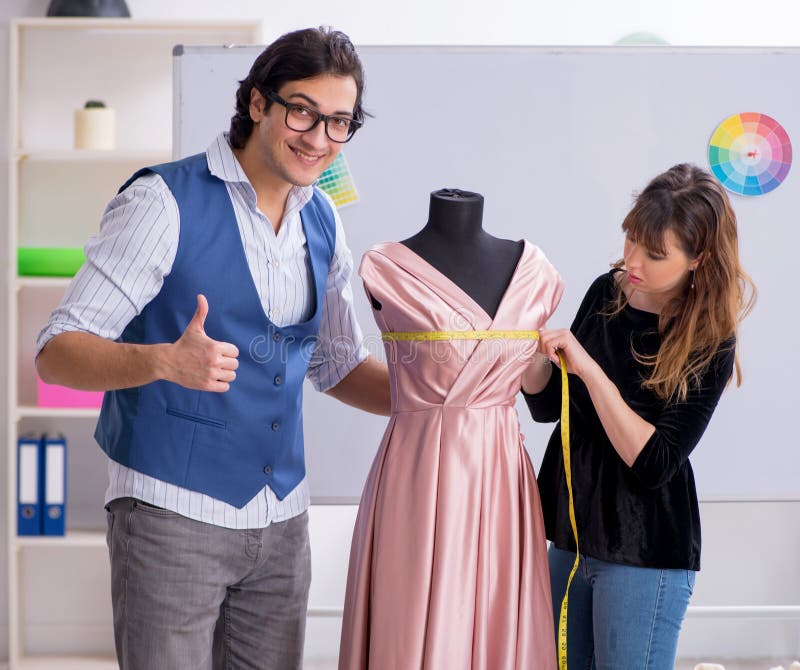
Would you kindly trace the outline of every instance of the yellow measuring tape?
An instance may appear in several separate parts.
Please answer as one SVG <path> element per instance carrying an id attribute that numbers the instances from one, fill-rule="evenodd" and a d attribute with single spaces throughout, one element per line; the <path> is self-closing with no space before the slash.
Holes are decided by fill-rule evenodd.
<path id="1" fill-rule="evenodd" d="M 387 332 L 382 335 L 383 341 L 430 341 L 463 340 L 510 339 L 539 339 L 538 331 L 510 330 L 467 330 L 463 331 L 439 331 L 417 332 Z"/>
<path id="2" fill-rule="evenodd" d="M 569 575 L 565 592 L 561 605 L 558 627 L 558 656 L 559 670 L 567 670 L 567 629 L 568 597 L 570 585 L 579 565 L 578 535 L 574 509 L 574 504 L 571 475 L 569 427 L 569 398 L 567 366 L 563 355 L 559 350 L 558 354 L 561 366 L 562 389 L 561 408 L 561 430 L 562 448 L 569 503 L 569 517 L 576 544 L 576 558 Z M 383 341 L 427 341 L 505 339 L 539 339 L 539 331 L 507 330 L 472 330 L 468 331 L 386 332 L 382 336 Z"/>
<path id="3" fill-rule="evenodd" d="M 562 352 L 558 351 L 561 368 L 562 387 L 561 426 L 561 433 L 562 449 L 566 481 L 568 490 L 568 511 L 576 546 L 576 554 L 575 561 L 569 575 L 564 596 L 561 605 L 558 626 L 558 654 L 559 670 L 567 670 L 567 628 L 568 598 L 570 585 L 579 565 L 578 531 L 575 517 L 573 493 L 571 479 L 570 443 L 569 430 L 569 398 L 567 368 L 565 359 Z"/>

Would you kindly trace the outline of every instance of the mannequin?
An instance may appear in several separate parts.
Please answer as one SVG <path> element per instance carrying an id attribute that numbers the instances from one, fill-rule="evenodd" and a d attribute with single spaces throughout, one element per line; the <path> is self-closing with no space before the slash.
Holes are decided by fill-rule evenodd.
<path id="1" fill-rule="evenodd" d="M 523 251 L 524 243 L 492 237 L 482 229 L 483 196 L 477 193 L 455 189 L 441 189 L 431 193 L 428 222 L 422 230 L 415 235 L 401 242 L 444 275 L 465 292 L 493 319 L 512 278 Z"/>
<path id="2" fill-rule="evenodd" d="M 483 197 L 476 193 L 448 189 L 431 192 L 428 223 L 408 240 L 377 244 L 363 255 L 359 272 L 367 294 L 383 301 L 372 313 L 385 348 L 391 383 L 392 413 L 363 491 L 353 535 L 340 645 L 339 670 L 398 668 L 450 668 L 495 667 L 507 670 L 556 670 L 557 660 L 545 536 L 535 474 L 521 437 L 515 401 L 524 375 L 536 356 L 531 333 L 545 324 L 561 297 L 561 278 L 542 252 L 529 242 L 497 239 L 482 230 Z M 487 569 L 486 556 L 501 569 Z"/>

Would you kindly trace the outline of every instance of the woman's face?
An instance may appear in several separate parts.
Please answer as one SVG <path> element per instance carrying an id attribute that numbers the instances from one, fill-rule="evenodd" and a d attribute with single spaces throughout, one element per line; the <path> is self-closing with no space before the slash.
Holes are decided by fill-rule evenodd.
<path id="1" fill-rule="evenodd" d="M 664 238 L 665 254 L 648 249 L 627 235 L 624 246 L 624 267 L 630 288 L 637 293 L 643 302 L 636 306 L 653 311 L 658 311 L 681 290 L 687 280 L 689 272 L 695 269 L 698 263 L 697 259 L 690 259 L 679 244 L 675 235 L 671 230 L 667 230 Z"/>

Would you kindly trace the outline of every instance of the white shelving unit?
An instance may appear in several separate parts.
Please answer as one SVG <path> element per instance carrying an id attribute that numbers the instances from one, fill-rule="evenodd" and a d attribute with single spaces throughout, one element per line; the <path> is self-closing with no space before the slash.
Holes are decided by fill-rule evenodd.
<path id="1" fill-rule="evenodd" d="M 107 574 L 97 575 L 97 566 L 107 562 L 102 498 L 106 484 L 104 459 L 91 437 L 99 410 L 37 407 L 33 354 L 36 334 L 63 294 L 69 279 L 18 276 L 16 255 L 18 246 L 81 246 L 97 229 L 103 208 L 119 186 L 139 167 L 169 160 L 172 143 L 172 49 L 174 45 L 260 44 L 262 40 L 261 21 L 167 21 L 126 19 L 42 18 L 10 21 L 9 121 L 8 286 L 7 342 L 8 372 L 5 395 L 8 405 L 7 462 L 9 670 L 109 670 L 116 667 L 110 635 L 110 598 Z M 17 537 L 17 436 L 29 430 L 63 432 L 68 438 L 67 533 L 64 537 Z M 73 114 L 89 99 L 101 99 L 116 112 L 116 149 L 108 151 L 73 150 Z M 80 638 L 81 609 L 90 599 L 109 602 L 108 626 Z"/>

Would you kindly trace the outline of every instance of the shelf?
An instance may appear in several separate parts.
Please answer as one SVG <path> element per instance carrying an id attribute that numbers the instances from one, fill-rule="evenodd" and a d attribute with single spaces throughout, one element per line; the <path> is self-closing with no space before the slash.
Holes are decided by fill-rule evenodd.
<path id="1" fill-rule="evenodd" d="M 188 20 L 118 18 L 86 17 L 25 17 L 11 20 L 12 27 L 26 29 L 42 29 L 75 30 L 84 33 L 94 30 L 127 31 L 138 33 L 149 31 L 164 32 L 181 32 L 208 31 L 217 34 L 221 31 L 234 31 L 238 30 L 249 33 L 251 38 L 261 40 L 259 22 L 254 19 L 236 20 L 196 19 Z"/>
<path id="2" fill-rule="evenodd" d="M 159 149 L 117 149 L 104 151 L 100 150 L 50 149 L 30 149 L 20 148 L 14 155 L 17 161 L 83 163 L 87 162 L 110 163 L 134 163 L 143 165 L 167 162 L 171 158 L 169 150 Z"/>
<path id="3" fill-rule="evenodd" d="M 28 406 L 19 406 L 17 409 L 17 419 L 42 417 L 47 418 L 99 418 L 100 408 L 64 408 L 50 407 Z"/>
<path id="4" fill-rule="evenodd" d="M 119 666 L 115 658 L 107 657 L 93 657 L 58 655 L 38 655 L 36 656 L 27 656 L 20 659 L 17 667 L 21 670 L 119 670 Z"/>
<path id="5" fill-rule="evenodd" d="M 65 536 L 13 536 L 9 539 L 18 549 L 27 548 L 71 548 L 75 547 L 84 548 L 90 547 L 101 548 L 107 548 L 105 531 L 98 530 L 94 531 L 88 530 L 72 531 L 68 531 Z"/>
<path id="6" fill-rule="evenodd" d="M 0 618 L 7 623 L 9 670 L 118 670 L 108 619 L 98 631 L 88 624 L 108 604 L 107 579 L 98 584 L 92 565 L 107 564 L 105 514 L 98 504 L 107 483 L 107 457 L 93 445 L 92 433 L 100 408 L 38 407 L 34 357 L 36 336 L 73 278 L 18 275 L 18 247 L 82 247 L 94 235 L 109 200 L 137 169 L 171 160 L 173 121 L 173 52 L 176 45 L 259 44 L 263 42 L 262 19 L 205 20 L 69 17 L 9 18 L 8 99 L 10 133 L 7 156 L 7 212 L 6 297 L 0 319 L 0 338 L 6 351 L 5 405 L 6 427 L 6 528 L 10 528 L 3 571 L 7 572 L 8 609 Z M 71 524 L 65 536 L 17 536 L 17 435 L 28 431 L 65 433 L 75 447 L 67 461 L 68 518 Z M 74 150 L 75 112 L 91 99 L 103 100 L 116 114 L 115 150 Z M 65 583 L 52 573 L 51 555 L 57 556 L 65 573 L 81 576 L 77 583 Z M 52 624 L 68 633 L 49 639 L 35 637 L 50 634 Z M 38 608 L 25 610 L 32 593 L 21 589 L 33 590 Z M 58 63 L 59 76 L 53 77 L 54 56 Z"/>
<path id="7" fill-rule="evenodd" d="M 25 288 L 45 288 L 50 289 L 55 288 L 65 290 L 71 281 L 73 277 L 54 277 L 32 276 L 21 276 L 16 279 L 17 290 Z"/>

